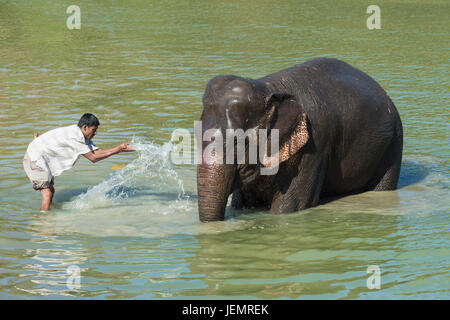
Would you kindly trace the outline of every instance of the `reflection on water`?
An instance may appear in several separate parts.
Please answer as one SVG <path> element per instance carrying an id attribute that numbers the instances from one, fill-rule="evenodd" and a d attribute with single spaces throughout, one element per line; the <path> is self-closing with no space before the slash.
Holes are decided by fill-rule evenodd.
<path id="1" fill-rule="evenodd" d="M 398 185 L 399 190 L 404 187 L 418 183 L 424 180 L 433 168 L 433 164 L 428 163 L 424 162 L 414 161 L 402 161 L 401 173 Z"/>
<path id="2" fill-rule="evenodd" d="M 23 1 L 0 3 L 0 148 L 0 298 L 82 298 L 112 299 L 123 298 L 265 298 L 269 299 L 350 298 L 375 299 L 448 298 L 448 259 L 449 163 L 447 112 L 448 90 L 448 53 L 443 45 L 448 37 L 448 3 L 440 0 L 429 2 L 382 2 L 382 30 L 368 31 L 365 25 L 365 5 L 353 0 L 339 2 L 323 1 L 312 5 L 295 1 L 261 1 L 256 8 L 253 2 L 163 1 L 116 1 L 114 5 L 79 1 L 82 12 L 82 30 L 68 31 L 64 23 L 66 4 L 52 0 L 35 2 L 32 8 Z M 397 106 L 404 125 L 404 155 L 398 191 L 372 192 L 342 198 L 301 212 L 279 216 L 257 209 L 237 211 L 227 207 L 226 221 L 204 224 L 198 222 L 195 166 L 175 166 L 169 162 L 170 138 L 174 128 L 191 129 L 200 116 L 203 90 L 209 79 L 222 73 L 257 78 L 318 56 L 338 57 L 367 72 L 385 88 Z M 132 140 L 139 152 L 117 155 L 94 165 L 81 158 L 74 168 L 57 178 L 54 209 L 47 213 L 39 212 L 40 195 L 32 190 L 23 170 L 21 160 L 33 134 L 77 122 L 83 112 L 95 113 L 102 122 L 94 141 L 102 149 Z M 381 270 L 381 290 L 368 290 L 366 283 L 368 265 L 378 265 Z M 81 288 L 69 290 L 67 268 L 74 265 L 81 269 Z"/>
<path id="3" fill-rule="evenodd" d="M 21 281 L 16 284 L 14 288 L 18 291 L 22 291 L 28 294 L 46 296 L 54 294 L 65 296 L 73 296 L 77 292 L 67 287 L 67 280 L 70 275 L 67 269 L 71 266 L 79 266 L 84 264 L 87 260 L 86 252 L 75 240 L 62 241 L 53 237 L 47 237 L 41 240 L 33 239 L 33 241 L 40 245 L 43 243 L 50 243 L 55 245 L 59 248 L 44 249 L 40 248 L 36 249 L 26 249 L 25 255 L 32 263 L 25 264 L 23 267 L 23 273 L 19 274 Z M 87 270 L 81 267 L 80 272 L 83 273 Z M 68 249 L 63 248 L 68 247 Z"/>

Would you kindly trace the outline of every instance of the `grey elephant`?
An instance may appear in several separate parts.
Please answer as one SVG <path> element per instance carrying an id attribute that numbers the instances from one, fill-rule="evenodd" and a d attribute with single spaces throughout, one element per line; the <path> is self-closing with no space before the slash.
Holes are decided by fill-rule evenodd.
<path id="1" fill-rule="evenodd" d="M 379 84 L 365 73 L 338 59 L 319 58 L 291 67 L 256 80 L 231 75 L 217 76 L 208 82 L 203 98 L 203 111 L 201 116 L 202 130 L 216 128 L 225 134 L 226 129 L 239 129 L 246 130 L 252 128 L 266 129 L 269 134 L 275 129 L 279 129 L 279 164 L 277 173 L 272 175 L 262 175 L 260 169 L 264 166 L 262 162 L 237 164 L 215 163 L 200 163 L 197 168 L 198 206 L 200 220 L 204 222 L 223 220 L 229 194 L 233 194 L 232 201 L 233 208 L 264 207 L 276 214 L 293 212 L 316 206 L 324 198 L 335 197 L 375 190 L 394 190 L 397 186 L 402 159 L 403 133 L 401 120 L 395 105 Z M 211 142 L 203 141 L 203 150 Z"/>

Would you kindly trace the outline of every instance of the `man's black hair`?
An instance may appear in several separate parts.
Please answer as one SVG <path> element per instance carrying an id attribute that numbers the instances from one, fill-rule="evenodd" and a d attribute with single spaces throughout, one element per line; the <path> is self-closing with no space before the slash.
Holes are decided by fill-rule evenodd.
<path id="1" fill-rule="evenodd" d="M 89 127 L 93 126 L 97 126 L 97 128 L 100 124 L 100 123 L 97 117 L 94 115 L 90 113 L 85 113 L 80 119 L 78 123 L 78 127 L 81 128 L 85 125 L 86 125 Z"/>

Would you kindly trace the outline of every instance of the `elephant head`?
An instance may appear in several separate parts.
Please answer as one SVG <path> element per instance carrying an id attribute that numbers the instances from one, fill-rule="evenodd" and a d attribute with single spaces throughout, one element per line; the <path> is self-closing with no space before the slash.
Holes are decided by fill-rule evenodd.
<path id="1" fill-rule="evenodd" d="M 215 129 L 216 133 L 225 137 L 227 129 L 241 129 L 245 132 L 249 129 L 266 129 L 268 133 L 268 143 L 265 147 L 267 151 L 273 135 L 273 129 L 278 129 L 279 143 L 278 163 L 282 163 L 298 152 L 301 147 L 307 142 L 309 136 L 307 128 L 307 117 L 302 107 L 293 95 L 279 91 L 273 92 L 263 81 L 242 78 L 234 76 L 219 76 L 214 78 L 207 84 L 203 99 L 203 111 L 201 116 L 202 134 L 204 135 L 209 129 Z M 202 222 L 223 220 L 228 197 L 241 184 L 246 183 L 244 177 L 251 175 L 253 180 L 259 169 L 265 164 L 259 161 L 255 164 L 248 164 L 248 148 L 246 148 L 245 164 L 229 163 L 226 158 L 227 146 L 223 145 L 223 154 L 215 154 L 216 158 L 213 162 L 202 161 L 198 166 L 197 171 L 198 203 L 199 217 Z M 201 150 L 205 150 L 211 143 L 219 141 L 216 135 L 214 139 L 207 139 L 203 136 L 202 147 Z M 221 143 L 225 144 L 226 140 L 222 138 Z"/>

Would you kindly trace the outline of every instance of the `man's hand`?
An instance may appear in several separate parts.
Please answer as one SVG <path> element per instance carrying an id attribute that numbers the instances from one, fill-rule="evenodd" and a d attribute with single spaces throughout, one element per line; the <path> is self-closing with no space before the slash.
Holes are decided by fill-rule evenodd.
<path id="1" fill-rule="evenodd" d="M 118 146 L 117 147 L 105 150 L 100 150 L 100 149 L 89 152 L 82 155 L 84 156 L 89 160 L 94 163 L 104 159 L 109 158 L 108 157 L 121 152 L 128 152 L 135 151 L 135 149 L 131 147 L 130 148 L 130 143 L 123 143 Z"/>
<path id="2" fill-rule="evenodd" d="M 129 145 L 131 144 L 127 142 L 128 143 L 123 143 L 121 144 L 117 147 L 120 153 L 121 152 L 130 152 L 135 151 L 137 150 L 133 148 Z"/>

